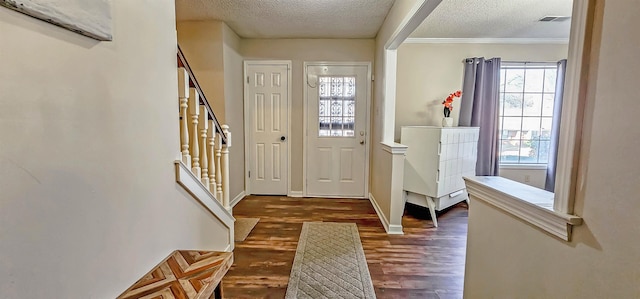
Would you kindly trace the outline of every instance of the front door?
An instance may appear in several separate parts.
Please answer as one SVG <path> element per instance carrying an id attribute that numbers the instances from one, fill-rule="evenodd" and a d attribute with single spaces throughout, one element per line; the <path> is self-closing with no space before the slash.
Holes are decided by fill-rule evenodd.
<path id="1" fill-rule="evenodd" d="M 368 161 L 368 118 L 370 91 L 370 63 L 342 64 L 306 63 L 305 85 L 307 101 L 306 126 L 306 172 L 306 196 L 321 197 L 366 197 Z"/>
<path id="2" fill-rule="evenodd" d="M 249 185 L 247 186 L 251 194 L 278 195 L 286 195 L 288 190 L 289 128 L 289 94 L 290 62 L 274 61 L 270 62 L 260 61 L 246 61 L 245 66 L 245 112 L 247 140 L 247 173 Z"/>

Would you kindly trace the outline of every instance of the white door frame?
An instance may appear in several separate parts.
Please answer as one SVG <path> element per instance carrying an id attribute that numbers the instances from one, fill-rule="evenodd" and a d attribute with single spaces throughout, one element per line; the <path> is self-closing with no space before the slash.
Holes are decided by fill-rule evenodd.
<path id="1" fill-rule="evenodd" d="M 250 65 L 276 65 L 280 66 L 285 65 L 287 66 L 288 94 L 287 111 L 288 124 L 286 128 L 287 144 L 287 165 L 288 169 L 287 178 L 287 195 L 291 194 L 291 119 L 292 93 L 292 60 L 244 60 L 243 64 L 244 110 L 243 119 L 244 117 L 245 151 L 245 189 L 246 195 L 251 195 L 252 193 L 249 175 L 250 166 L 252 162 L 252 158 L 250 152 L 250 147 L 253 142 L 253 136 L 250 129 L 250 116 L 252 112 L 249 99 L 247 99 L 249 86 L 247 82 L 247 67 Z"/>
<path id="2" fill-rule="evenodd" d="M 304 61 L 303 66 L 303 76 L 302 80 L 303 84 L 303 112 L 304 110 L 303 121 L 304 125 L 303 132 L 303 196 L 307 198 L 307 169 L 308 161 L 307 157 L 308 143 L 308 131 L 308 98 L 307 85 L 309 84 L 308 79 L 308 66 L 366 66 L 367 68 L 366 88 L 367 92 L 366 99 L 366 129 L 365 144 L 367 145 L 365 148 L 365 168 L 364 189 L 363 198 L 367 198 L 369 193 L 369 179 L 370 175 L 369 171 L 370 161 L 369 159 L 371 146 L 370 142 L 371 128 L 372 82 L 372 62 L 351 62 L 347 61 L 341 62 L 331 61 Z M 328 196 L 326 197 L 346 198 L 350 198 L 347 196 Z"/>

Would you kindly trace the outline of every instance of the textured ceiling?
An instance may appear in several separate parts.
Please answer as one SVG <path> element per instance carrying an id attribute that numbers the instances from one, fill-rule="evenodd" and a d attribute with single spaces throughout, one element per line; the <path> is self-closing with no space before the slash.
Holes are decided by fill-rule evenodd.
<path id="1" fill-rule="evenodd" d="M 201 20 L 222 20 L 239 35 L 244 38 L 374 38 L 395 0 L 176 0 L 176 12 L 178 21 Z"/>
<path id="2" fill-rule="evenodd" d="M 569 38 L 570 20 L 559 22 L 537 22 L 541 18 L 547 16 L 571 16 L 573 0 L 444 0 L 440 4 L 410 36 L 410 38 L 551 38 L 556 39 Z"/>

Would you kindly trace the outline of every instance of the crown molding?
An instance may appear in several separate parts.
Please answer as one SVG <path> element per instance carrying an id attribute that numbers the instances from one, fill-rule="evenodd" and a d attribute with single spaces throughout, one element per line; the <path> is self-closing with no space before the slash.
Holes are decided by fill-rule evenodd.
<path id="1" fill-rule="evenodd" d="M 488 44 L 568 44 L 569 40 L 568 38 L 407 38 L 403 43 L 417 43 L 438 44 L 461 43 Z"/>

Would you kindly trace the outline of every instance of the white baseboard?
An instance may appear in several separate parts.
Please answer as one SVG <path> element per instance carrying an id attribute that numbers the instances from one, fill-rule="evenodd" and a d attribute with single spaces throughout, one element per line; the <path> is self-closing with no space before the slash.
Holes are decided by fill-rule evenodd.
<path id="1" fill-rule="evenodd" d="M 241 191 L 238 195 L 231 200 L 230 205 L 232 208 L 236 205 L 246 196 L 246 192 L 245 191 Z"/>
<path id="2" fill-rule="evenodd" d="M 402 235 L 404 234 L 402 225 L 398 225 L 390 224 L 387 233 L 389 234 L 398 235 Z"/>
<path id="3" fill-rule="evenodd" d="M 382 212 L 373 194 L 369 193 L 369 199 L 381 222 L 387 234 L 403 234 L 402 227 L 401 225 L 390 225 L 388 220 L 384 214 Z"/>
<path id="4" fill-rule="evenodd" d="M 303 191 L 290 191 L 287 196 L 290 197 L 299 197 L 299 198 L 303 197 Z"/>

